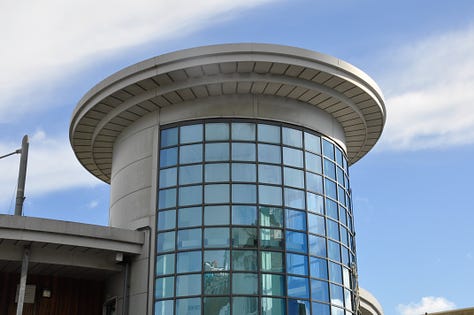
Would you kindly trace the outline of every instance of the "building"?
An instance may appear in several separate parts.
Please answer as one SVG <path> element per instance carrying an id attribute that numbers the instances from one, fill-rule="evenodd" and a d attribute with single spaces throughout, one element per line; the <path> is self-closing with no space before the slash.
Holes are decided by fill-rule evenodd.
<path id="1" fill-rule="evenodd" d="M 451 310 L 437 312 L 425 313 L 424 315 L 466 315 L 474 315 L 474 307 L 469 307 L 471 308 L 467 308 Z"/>
<path id="2" fill-rule="evenodd" d="M 75 226 L 77 230 L 69 244 L 72 251 L 97 253 L 104 256 L 100 281 L 104 311 L 125 314 L 318 314 L 347 315 L 356 313 L 358 305 L 354 228 L 348 168 L 362 157 L 375 145 L 383 129 L 386 114 L 382 95 L 376 84 L 362 71 L 339 59 L 307 50 L 284 46 L 260 44 L 229 44 L 188 49 L 155 57 L 119 71 L 92 88 L 80 101 L 73 113 L 70 129 L 70 140 L 75 154 L 84 167 L 97 177 L 111 185 L 110 210 L 110 227 Z M 33 261 L 36 247 L 50 248 L 47 241 L 37 242 L 33 234 L 24 255 Z M 75 266 L 74 273 L 84 269 L 93 274 L 101 270 L 98 262 L 87 267 Z M 57 226 L 54 236 L 60 238 L 70 230 Z M 23 249 L 10 239 L 18 257 Z M 68 265 L 61 253 L 54 252 L 61 264 Z M 14 226 L 26 218 L 13 218 Z M 21 233 L 32 233 L 28 228 Z"/>

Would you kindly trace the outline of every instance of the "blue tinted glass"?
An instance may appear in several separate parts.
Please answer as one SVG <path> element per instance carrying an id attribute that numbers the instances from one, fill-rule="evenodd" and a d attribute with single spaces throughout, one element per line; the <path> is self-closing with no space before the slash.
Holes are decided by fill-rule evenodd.
<path id="1" fill-rule="evenodd" d="M 155 298 L 166 298 L 173 297 L 174 295 L 174 277 L 165 277 L 161 278 L 157 278 L 155 282 Z"/>
<path id="2" fill-rule="evenodd" d="M 328 283 L 325 281 L 315 280 L 311 280 L 312 298 L 314 300 L 316 300 L 324 302 L 329 302 L 329 292 Z"/>
<path id="3" fill-rule="evenodd" d="M 176 165 L 177 163 L 177 152 L 178 152 L 176 147 L 173 148 L 165 149 L 164 149 L 160 151 L 160 168 Z"/>
<path id="4" fill-rule="evenodd" d="M 344 265 L 348 266 L 350 265 L 349 250 L 347 248 L 343 247 L 341 247 L 341 261 Z"/>
<path id="5" fill-rule="evenodd" d="M 323 160 L 324 170 L 324 174 L 332 179 L 336 180 L 336 168 L 335 164 L 331 161 L 327 159 L 325 159 Z"/>
<path id="6" fill-rule="evenodd" d="M 169 128 L 171 129 L 166 129 L 161 131 L 161 140 L 160 138 L 161 143 L 161 147 L 173 146 L 177 145 L 178 141 L 178 128 Z"/>
<path id="7" fill-rule="evenodd" d="M 285 188 L 284 191 L 285 202 L 285 206 L 294 208 L 303 209 L 305 208 L 305 194 L 303 190 L 292 189 L 290 188 Z"/>
<path id="8" fill-rule="evenodd" d="M 285 294 L 285 276 L 281 275 L 267 274 L 262 274 L 261 277 L 262 294 L 265 295 L 269 295 L 284 296 Z"/>
<path id="9" fill-rule="evenodd" d="M 175 267 L 175 254 L 167 254 L 165 255 L 158 255 L 156 261 L 156 275 L 163 275 L 170 274 L 174 273 Z"/>
<path id="10" fill-rule="evenodd" d="M 232 143 L 232 160 L 241 161 L 255 161 L 256 157 L 256 145 L 251 143 Z"/>
<path id="11" fill-rule="evenodd" d="M 262 271 L 273 272 L 284 272 L 283 253 L 279 252 L 261 251 L 260 254 L 260 268 Z"/>
<path id="12" fill-rule="evenodd" d="M 316 303 L 312 303 L 312 308 L 313 314 L 322 315 L 330 315 L 330 306 L 327 304 Z"/>
<path id="13" fill-rule="evenodd" d="M 345 228 L 341 226 L 340 229 L 341 238 L 341 242 L 346 245 L 349 246 L 348 236 L 347 232 L 348 233 L 346 229 Z"/>
<path id="14" fill-rule="evenodd" d="M 204 273 L 204 294 L 209 295 L 225 295 L 229 294 L 230 288 L 229 273 L 219 272 L 215 273 Z M 205 308 L 205 314 L 219 314 L 221 313 L 207 312 Z M 229 313 L 224 313 L 227 314 Z"/>
<path id="15" fill-rule="evenodd" d="M 225 161 L 229 160 L 229 143 L 207 143 L 205 146 L 205 160 L 208 161 Z"/>
<path id="16" fill-rule="evenodd" d="M 177 299 L 176 304 L 176 313 L 178 314 L 195 315 L 201 315 L 201 299 L 199 298 L 190 298 L 188 299 Z"/>
<path id="17" fill-rule="evenodd" d="M 337 182 L 341 185 L 345 187 L 344 176 L 343 170 L 341 168 L 337 167 L 336 172 L 336 174 Z"/>
<path id="18" fill-rule="evenodd" d="M 307 207 L 308 211 L 310 211 L 321 214 L 324 214 L 324 205 L 323 198 L 321 195 L 317 195 L 309 192 L 307 192 Z"/>
<path id="19" fill-rule="evenodd" d="M 326 242 L 325 238 L 309 234 L 311 235 L 307 236 L 309 237 L 309 251 L 311 255 L 326 257 L 327 252 L 326 247 Z"/>
<path id="20" fill-rule="evenodd" d="M 278 229 L 265 229 L 261 228 L 260 231 L 260 237 L 261 247 L 267 248 L 270 249 L 280 249 L 280 250 L 284 249 L 284 246 L 283 231 Z"/>
<path id="21" fill-rule="evenodd" d="M 202 165 L 191 165 L 193 166 L 188 166 L 180 167 L 179 170 L 179 181 L 180 185 L 183 185 L 197 183 L 201 183 L 202 181 Z"/>
<path id="22" fill-rule="evenodd" d="M 174 231 L 170 232 L 158 233 L 157 238 L 157 251 L 158 253 L 163 252 L 175 250 L 175 232 Z"/>
<path id="23" fill-rule="evenodd" d="M 173 300 L 164 300 L 162 301 L 157 301 L 155 304 L 155 314 L 164 315 L 173 315 L 174 310 L 173 305 Z"/>
<path id="24" fill-rule="evenodd" d="M 230 221 L 229 206 L 225 205 L 221 205 L 223 206 L 206 206 L 204 210 L 204 223 L 206 226 L 213 225 L 229 225 Z"/>
<path id="25" fill-rule="evenodd" d="M 299 188 L 304 188 L 304 172 L 300 170 L 294 169 L 295 168 L 284 167 L 284 182 L 285 186 L 289 186 Z"/>
<path id="26" fill-rule="evenodd" d="M 301 230 L 305 231 L 306 229 L 306 213 L 302 211 L 293 210 L 287 209 L 286 211 L 285 209 L 286 217 L 286 228 L 290 229 Z"/>
<path id="27" fill-rule="evenodd" d="M 336 183 L 326 178 L 325 181 L 325 187 L 326 195 L 336 200 L 337 200 L 337 198 Z"/>
<path id="28" fill-rule="evenodd" d="M 288 296 L 298 298 L 309 298 L 309 287 L 308 280 L 309 279 L 300 277 L 292 276 L 288 276 L 287 279 L 287 284 Z"/>
<path id="29" fill-rule="evenodd" d="M 230 199 L 230 195 L 229 186 L 228 184 L 216 184 L 212 185 L 205 185 L 204 193 L 205 195 L 205 203 L 211 204 L 214 203 L 228 203 Z"/>
<path id="30" fill-rule="evenodd" d="M 286 231 L 286 249 L 289 251 L 294 251 L 298 252 L 307 253 L 307 237 L 305 233 L 301 233 L 292 231 Z"/>
<path id="31" fill-rule="evenodd" d="M 341 150 L 336 146 L 335 148 L 336 150 L 336 156 L 335 154 L 336 161 L 338 165 L 343 166 L 343 154 Z"/>
<path id="32" fill-rule="evenodd" d="M 298 147 L 302 147 L 302 132 L 298 130 L 297 130 L 284 127 L 282 129 L 282 140 L 283 144 Z"/>
<path id="33" fill-rule="evenodd" d="M 258 158 L 259 162 L 261 162 L 279 164 L 281 163 L 281 147 L 276 145 L 259 144 L 258 147 Z"/>
<path id="34" fill-rule="evenodd" d="M 311 277 L 316 278 L 324 279 L 328 279 L 328 271 L 327 262 L 325 259 L 313 257 L 310 257 L 310 273 Z"/>
<path id="35" fill-rule="evenodd" d="M 310 134 L 305 132 L 304 135 L 305 146 L 305 150 L 313 152 L 319 154 L 321 153 L 321 146 L 320 148 L 321 141 L 319 136 L 314 136 L 316 135 Z"/>
<path id="36" fill-rule="evenodd" d="M 281 179 L 281 167 L 272 165 L 261 164 L 258 166 L 259 174 L 258 172 L 259 182 L 263 183 L 276 184 L 281 184 L 282 180 Z"/>
<path id="37" fill-rule="evenodd" d="M 338 192 L 338 200 L 341 204 L 346 205 L 345 198 L 345 194 L 346 196 L 344 189 L 340 186 L 339 185 L 337 186 Z"/>
<path id="38" fill-rule="evenodd" d="M 195 186 L 179 187 L 179 205 L 182 206 L 197 204 L 201 204 L 202 202 L 202 188 L 203 187 L 200 185 Z"/>
<path id="39" fill-rule="evenodd" d="M 305 155 L 305 157 L 306 169 L 313 172 L 317 173 L 322 174 L 321 157 L 317 155 L 310 153 L 306 152 Z"/>
<path id="40" fill-rule="evenodd" d="M 211 314 L 220 315 L 230 315 L 230 304 L 229 297 L 205 297 L 203 300 L 203 306 L 204 310 L 203 314 L 208 314 L 213 315 Z"/>
<path id="41" fill-rule="evenodd" d="M 160 230 L 174 229 L 176 225 L 176 215 L 175 210 L 170 210 L 168 211 L 162 211 L 158 213 L 157 227 L 159 231 Z"/>
<path id="42" fill-rule="evenodd" d="M 330 288 L 331 304 L 336 305 L 343 307 L 344 306 L 343 303 L 344 299 L 343 288 L 337 285 L 331 284 L 330 283 Z"/>
<path id="43" fill-rule="evenodd" d="M 185 275 L 177 276 L 176 279 L 176 296 L 180 296 L 197 295 L 201 293 L 201 275 L 199 274 L 193 274 L 189 275 Z"/>
<path id="44" fill-rule="evenodd" d="M 341 260 L 340 249 L 340 245 L 337 243 L 330 240 L 328 240 L 328 257 L 331 259 L 336 261 L 340 261 Z"/>
<path id="45" fill-rule="evenodd" d="M 193 229 L 179 230 L 178 233 L 178 240 L 177 245 L 178 249 L 186 249 L 201 248 L 201 230 L 202 229 L 198 228 L 197 229 Z"/>
<path id="46" fill-rule="evenodd" d="M 307 190 L 322 194 L 323 192 L 323 185 L 322 176 L 318 175 L 308 172 L 306 172 Z"/>
<path id="47" fill-rule="evenodd" d="M 202 208 L 200 207 L 192 207 L 188 208 L 182 208 L 178 210 L 178 227 L 182 228 L 183 227 L 200 226 L 202 222 Z"/>
<path id="48" fill-rule="evenodd" d="M 175 168 L 170 168 L 166 169 L 163 169 L 159 171 L 160 176 L 159 177 L 160 188 L 170 187 L 171 186 L 175 186 L 177 183 L 177 169 Z"/>
<path id="49" fill-rule="evenodd" d="M 232 139 L 235 140 L 254 141 L 255 137 L 256 125 L 252 123 L 232 123 Z"/>
<path id="50" fill-rule="evenodd" d="M 196 144 L 192 145 L 180 146 L 180 155 L 179 160 L 181 164 L 185 164 L 192 163 L 202 162 L 202 144 Z"/>
<path id="51" fill-rule="evenodd" d="M 347 221 L 346 212 L 345 208 L 341 207 L 339 208 L 340 214 L 340 222 L 345 225 L 347 226 Z"/>
<path id="52" fill-rule="evenodd" d="M 205 181 L 208 182 L 214 182 L 229 181 L 229 164 L 227 163 L 218 163 L 216 164 L 206 164 L 205 167 Z"/>
<path id="53" fill-rule="evenodd" d="M 262 298 L 261 301 L 262 315 L 286 315 L 286 304 L 285 299 L 275 298 Z"/>
<path id="54" fill-rule="evenodd" d="M 225 247 L 229 247 L 229 228 L 205 228 L 204 231 L 204 246 L 208 248 Z"/>
<path id="55" fill-rule="evenodd" d="M 257 225 L 257 211 L 256 206 L 233 206 L 232 209 L 232 224 L 235 225 Z"/>
<path id="56" fill-rule="evenodd" d="M 255 164 L 233 163 L 232 166 L 232 179 L 235 183 L 235 181 L 250 182 L 255 182 L 256 180 L 256 168 Z"/>
<path id="57" fill-rule="evenodd" d="M 260 226 L 275 227 L 283 227 L 283 211 L 281 208 L 267 207 L 261 207 L 259 208 L 260 216 Z"/>
<path id="58" fill-rule="evenodd" d="M 244 184 L 233 184 L 232 187 L 232 202 L 237 203 L 255 203 L 256 201 L 256 185 Z"/>
<path id="59" fill-rule="evenodd" d="M 326 233 L 325 224 L 325 220 L 323 216 L 321 216 L 309 213 L 308 216 L 308 231 L 311 233 L 319 234 L 324 236 Z"/>
<path id="60" fill-rule="evenodd" d="M 201 251 L 193 251 L 189 252 L 183 252 L 177 253 L 177 273 L 200 272 L 202 264 L 201 263 Z"/>
<path id="61" fill-rule="evenodd" d="M 229 124 L 225 123 L 207 123 L 205 127 L 205 136 L 207 141 L 226 140 L 230 139 L 229 138 Z"/>
<path id="62" fill-rule="evenodd" d="M 327 216 L 332 218 L 336 220 L 338 220 L 338 207 L 337 203 L 331 200 L 326 198 L 326 212 Z"/>
<path id="63" fill-rule="evenodd" d="M 310 314 L 310 310 L 309 301 L 290 299 L 288 301 L 288 313 L 291 314 Z"/>
<path id="64" fill-rule="evenodd" d="M 278 126 L 268 125 L 262 124 L 258 124 L 258 141 L 264 142 L 275 143 L 280 143 L 280 127 Z"/>
<path id="65" fill-rule="evenodd" d="M 232 246 L 235 248 L 252 248 L 257 247 L 257 230 L 254 228 L 233 228 L 232 231 Z"/>
<path id="66" fill-rule="evenodd" d="M 281 205 L 282 203 L 282 191 L 281 187 L 263 185 L 259 185 L 258 189 L 259 191 L 259 203 L 262 204 L 277 205 Z"/>
<path id="67" fill-rule="evenodd" d="M 286 147 L 283 147 L 283 164 L 296 167 L 303 167 L 303 151 Z"/>
<path id="68" fill-rule="evenodd" d="M 184 126 L 180 127 L 180 143 L 182 144 L 187 143 L 198 142 L 202 142 L 203 132 L 203 127 L 201 124 L 198 124 L 194 125 Z"/>
<path id="69" fill-rule="evenodd" d="M 349 290 L 345 289 L 344 288 L 345 305 L 345 306 L 348 310 L 352 311 L 352 303 L 351 292 Z"/>
<path id="70" fill-rule="evenodd" d="M 165 208 L 174 207 L 176 206 L 176 189 L 175 188 L 171 189 L 159 190 L 158 203 L 158 208 L 161 209 Z"/>
<path id="71" fill-rule="evenodd" d="M 233 314 L 258 314 L 258 301 L 257 297 L 233 297 L 232 301 L 232 310 Z"/>
<path id="72" fill-rule="evenodd" d="M 232 249 L 232 270 L 236 271 L 257 271 L 257 252 L 254 250 L 238 250 L 234 249 L 233 251 Z"/>
<path id="73" fill-rule="evenodd" d="M 334 150 L 334 145 L 325 139 L 323 139 L 323 152 L 324 156 L 325 156 L 333 160 L 335 159 Z"/>
<path id="74" fill-rule="evenodd" d="M 329 262 L 329 280 L 337 283 L 342 284 L 342 269 L 341 265 L 331 262 Z"/>
<path id="75" fill-rule="evenodd" d="M 300 275 L 307 276 L 309 275 L 308 270 L 308 257 L 305 255 L 303 255 L 287 253 L 286 256 L 286 265 L 287 273 Z"/>
<path id="76" fill-rule="evenodd" d="M 333 239 L 335 240 L 339 240 L 339 227 L 338 223 L 331 220 L 327 220 L 327 233 L 328 237 Z"/>
<path id="77" fill-rule="evenodd" d="M 250 294 L 254 295 L 258 293 L 258 281 L 257 274 L 247 273 L 233 273 L 232 278 L 232 294 Z"/>
<path id="78" fill-rule="evenodd" d="M 229 270 L 230 268 L 230 264 L 229 251 L 227 250 L 206 250 L 204 253 L 204 263 L 203 261 L 205 271 L 216 271 Z"/>

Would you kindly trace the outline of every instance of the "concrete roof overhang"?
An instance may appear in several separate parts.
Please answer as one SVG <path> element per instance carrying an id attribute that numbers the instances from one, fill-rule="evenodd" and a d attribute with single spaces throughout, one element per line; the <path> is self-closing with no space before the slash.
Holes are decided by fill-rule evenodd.
<path id="1" fill-rule="evenodd" d="M 327 112 L 341 125 L 344 132 L 349 163 L 353 164 L 366 154 L 375 144 L 381 135 L 385 121 L 386 113 L 383 96 L 375 82 L 366 74 L 357 68 L 339 59 L 319 53 L 299 48 L 278 45 L 249 43 L 208 46 L 188 49 L 162 55 L 146 60 L 126 68 L 110 76 L 91 89 L 79 102 L 73 113 L 70 126 L 70 142 L 77 157 L 84 167 L 97 177 L 106 182 L 110 182 L 113 145 L 117 136 L 132 123 L 147 114 L 165 107 L 197 99 L 239 94 L 267 95 L 289 99 L 308 104 Z"/>
<path id="2" fill-rule="evenodd" d="M 70 222 L 20 216 L 0 215 L 0 272 L 18 272 L 21 268 L 22 254 L 25 246 L 30 246 L 30 273 L 41 274 L 50 274 L 66 276 L 98 279 L 115 272 L 121 271 L 122 267 L 117 259 L 117 254 L 128 255 L 139 255 L 142 251 L 142 246 L 145 240 L 144 232 L 101 226 Z"/>

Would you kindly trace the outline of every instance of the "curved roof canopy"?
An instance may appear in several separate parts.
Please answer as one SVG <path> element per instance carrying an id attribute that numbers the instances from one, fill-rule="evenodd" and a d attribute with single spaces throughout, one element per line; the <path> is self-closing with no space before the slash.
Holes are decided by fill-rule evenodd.
<path id="1" fill-rule="evenodd" d="M 353 164 L 366 154 L 375 144 L 381 135 L 385 120 L 386 112 L 382 93 L 372 79 L 359 69 L 339 59 L 319 53 L 294 47 L 266 44 L 227 44 L 187 49 L 154 57 L 126 68 L 110 76 L 91 89 L 79 102 L 73 113 L 70 128 L 70 141 L 77 158 L 92 174 L 106 182 L 110 182 L 112 154 L 114 142 L 122 130 L 143 116 L 161 108 L 196 99 L 237 94 L 269 95 L 291 99 L 309 104 L 329 113 L 339 122 L 344 131 L 349 162 Z"/>

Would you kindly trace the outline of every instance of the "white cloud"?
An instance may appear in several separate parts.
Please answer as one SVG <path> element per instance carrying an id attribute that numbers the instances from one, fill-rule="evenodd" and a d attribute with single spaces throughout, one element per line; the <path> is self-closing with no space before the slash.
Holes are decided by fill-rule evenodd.
<path id="1" fill-rule="evenodd" d="M 386 56 L 384 61 L 388 66 L 380 81 L 385 90 L 387 111 L 387 124 L 382 139 L 382 148 L 414 150 L 418 149 L 443 147 L 449 145 L 474 144 L 474 112 L 471 108 L 474 104 L 474 26 L 464 29 L 428 38 L 414 44 L 395 50 Z"/>
<path id="2" fill-rule="evenodd" d="M 103 0 L 99 1 L 87 0 L 57 1 L 59 0 L 28 1 L 4 0 L 0 2 L 0 25 L 2 44 L 0 51 L 0 113 L 0 123 L 13 115 L 18 115 L 28 111 L 41 110 L 41 106 L 31 107 L 27 100 L 30 93 L 32 99 L 39 98 L 53 81 L 63 75 L 67 76 L 69 71 L 80 66 L 90 58 L 98 59 L 104 53 L 138 45 L 155 40 L 190 33 L 195 30 L 233 16 L 236 11 L 251 8 L 266 2 L 276 0 L 204 0 L 200 1 L 188 0 L 158 1 L 154 0 Z M 21 95 L 24 102 L 13 102 Z M 45 101 L 42 106 L 47 106 Z"/>
<path id="3" fill-rule="evenodd" d="M 99 204 L 100 203 L 96 200 L 91 200 L 93 201 L 89 202 L 88 207 L 89 209 L 93 209 L 97 207 Z"/>
<path id="4" fill-rule="evenodd" d="M 433 297 L 423 297 L 419 302 L 411 303 L 405 305 L 400 303 L 397 308 L 401 315 L 422 315 L 428 313 L 439 312 L 449 310 L 455 308 L 455 304 L 443 297 Z"/>

